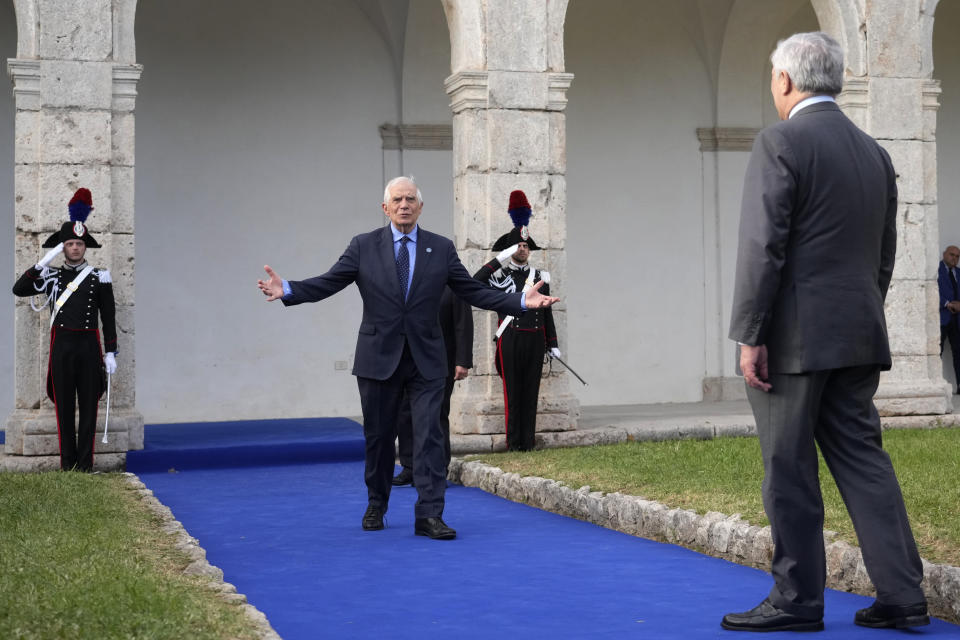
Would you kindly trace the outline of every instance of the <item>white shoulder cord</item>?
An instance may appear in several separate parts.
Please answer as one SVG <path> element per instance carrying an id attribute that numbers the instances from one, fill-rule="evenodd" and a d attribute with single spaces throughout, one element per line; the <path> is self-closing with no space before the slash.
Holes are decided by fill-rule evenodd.
<path id="1" fill-rule="evenodd" d="M 57 270 L 45 266 L 41 270 L 40 279 L 34 282 L 34 287 L 39 293 L 30 298 L 30 303 L 32 310 L 38 312 L 49 306 L 52 307 L 53 301 L 57 298 L 59 291 L 57 274 Z M 49 285 L 52 285 L 49 293 L 40 305 L 36 305 L 35 298 L 43 295 Z"/>
<path id="2" fill-rule="evenodd" d="M 534 284 L 536 270 L 531 266 L 529 269 L 528 275 L 522 290 L 523 295 L 530 290 Z M 497 339 L 501 337 L 505 330 L 514 319 L 514 316 L 508 314 L 504 319 L 499 326 L 495 334 Z"/>

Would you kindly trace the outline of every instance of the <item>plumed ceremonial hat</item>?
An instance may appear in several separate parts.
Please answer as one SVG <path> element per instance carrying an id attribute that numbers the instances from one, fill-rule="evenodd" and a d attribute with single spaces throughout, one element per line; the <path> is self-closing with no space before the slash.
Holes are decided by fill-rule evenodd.
<path id="1" fill-rule="evenodd" d="M 508 212 L 515 227 L 510 232 L 497 239 L 492 248 L 493 251 L 500 251 L 520 242 L 525 242 L 531 251 L 540 249 L 529 235 L 528 226 L 532 212 L 525 193 L 521 190 L 515 190 L 510 193 L 508 208 Z"/>
<path id="2" fill-rule="evenodd" d="M 85 222 L 93 209 L 91 192 L 86 188 L 79 188 L 68 203 L 69 215 L 70 219 L 62 224 L 60 230 L 52 234 L 43 244 L 43 248 L 51 248 L 62 242 L 77 239 L 84 241 L 87 248 L 98 248 L 102 246 L 90 235 Z"/>

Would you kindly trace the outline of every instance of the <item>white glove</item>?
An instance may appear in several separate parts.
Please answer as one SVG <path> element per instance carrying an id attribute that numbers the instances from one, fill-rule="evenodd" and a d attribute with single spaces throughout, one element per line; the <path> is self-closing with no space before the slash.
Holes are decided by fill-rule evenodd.
<path id="1" fill-rule="evenodd" d="M 562 355 L 561 351 L 558 348 L 554 347 L 549 350 L 550 356 L 554 358 L 560 358 Z"/>
<path id="2" fill-rule="evenodd" d="M 496 258 L 501 265 L 505 264 L 507 260 L 513 256 L 517 252 L 518 248 L 518 244 L 515 244 L 500 252 L 496 257 Z"/>
<path id="3" fill-rule="evenodd" d="M 107 352 L 104 357 L 104 361 L 106 372 L 110 375 L 114 374 L 117 370 L 117 366 L 114 352 Z"/>
<path id="4" fill-rule="evenodd" d="M 41 260 L 36 265 L 38 269 L 42 269 L 48 266 L 52 260 L 58 256 L 63 250 L 63 244 L 62 242 L 47 252 Z"/>

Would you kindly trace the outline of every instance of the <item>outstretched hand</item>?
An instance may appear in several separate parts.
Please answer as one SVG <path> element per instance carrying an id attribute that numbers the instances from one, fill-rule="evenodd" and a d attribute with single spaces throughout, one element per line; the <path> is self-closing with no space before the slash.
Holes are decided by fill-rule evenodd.
<path id="1" fill-rule="evenodd" d="M 265 265 L 264 269 L 268 276 L 268 280 L 257 280 L 258 287 L 267 297 L 267 301 L 271 302 L 282 297 L 284 294 L 282 280 L 272 269 L 269 265 Z"/>
<path id="2" fill-rule="evenodd" d="M 561 300 L 557 297 L 546 296 L 540 293 L 539 290 L 545 282 L 541 280 L 534 284 L 530 289 L 525 292 L 525 301 L 527 309 L 532 309 L 548 307 Z"/>

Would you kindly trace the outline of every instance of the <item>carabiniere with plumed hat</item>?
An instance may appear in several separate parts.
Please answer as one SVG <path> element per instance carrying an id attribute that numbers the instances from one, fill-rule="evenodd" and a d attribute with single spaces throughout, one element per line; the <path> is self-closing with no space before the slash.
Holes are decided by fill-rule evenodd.
<path id="1" fill-rule="evenodd" d="M 538 396 L 545 354 L 560 358 L 557 334 L 552 312 L 549 307 L 544 309 L 531 309 L 519 316 L 498 316 L 496 367 L 503 381 L 507 446 L 509 450 L 529 450 L 534 448 Z M 473 276 L 493 287 L 510 293 L 531 288 L 538 282 L 543 281 L 540 292 L 549 296 L 549 272 L 531 267 L 529 262 L 530 252 L 541 249 L 530 235 L 528 226 L 533 212 L 524 191 L 515 190 L 509 196 L 508 213 L 513 224 L 512 230 L 497 239 L 491 250 L 500 252 Z"/>
<path id="2" fill-rule="evenodd" d="M 22 297 L 38 297 L 30 302 L 35 312 L 50 307 L 50 345 L 46 386 L 48 396 L 56 407 L 61 470 L 92 471 L 98 400 L 107 388 L 107 377 L 116 371 L 117 336 L 115 303 L 111 276 L 107 269 L 93 267 L 85 259 L 86 249 L 101 246 L 90 234 L 85 223 L 93 208 L 91 191 L 80 187 L 68 203 L 69 217 L 41 246 L 51 249 L 13 284 L 13 294 Z M 62 253 L 64 262 L 58 268 L 50 264 Z M 79 409 L 79 422 L 75 422 L 75 409 Z M 103 351 L 100 339 L 101 325 L 103 334 Z"/>

